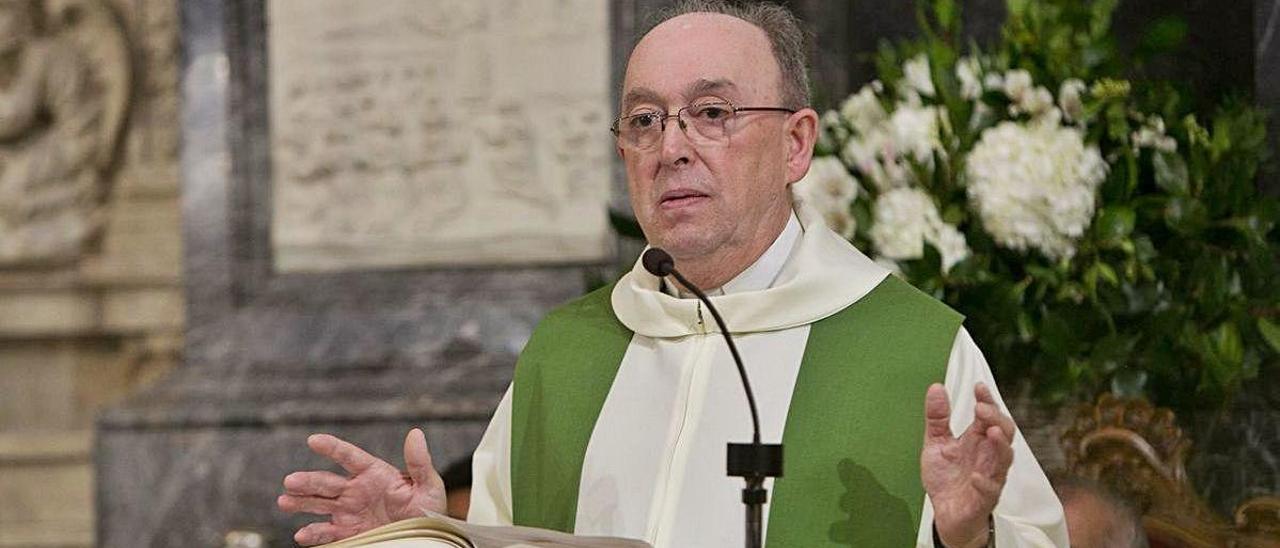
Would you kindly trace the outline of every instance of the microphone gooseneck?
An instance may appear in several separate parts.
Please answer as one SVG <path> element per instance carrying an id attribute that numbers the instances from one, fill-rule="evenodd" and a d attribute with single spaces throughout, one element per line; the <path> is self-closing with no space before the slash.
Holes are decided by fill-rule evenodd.
<path id="1" fill-rule="evenodd" d="M 642 264 L 649 273 L 659 277 L 672 276 L 682 285 L 689 290 L 706 305 L 722 334 L 729 348 L 737 368 L 748 401 L 753 427 L 753 444 L 761 444 L 761 438 L 757 406 L 743 362 L 727 327 L 720 314 L 703 291 L 684 277 L 674 266 L 674 259 L 666 252 L 659 248 L 650 248 L 642 255 Z"/>
<path id="2" fill-rule="evenodd" d="M 675 267 L 674 259 L 666 252 L 658 248 L 649 248 L 642 256 L 642 264 L 648 272 L 661 278 L 669 275 L 697 296 L 710 312 L 728 345 L 736 366 L 748 401 L 753 427 L 753 441 L 749 444 L 729 443 L 727 454 L 727 471 L 730 476 L 745 478 L 747 486 L 742 492 L 742 502 L 746 505 L 745 526 L 745 540 L 747 548 L 760 548 L 762 544 L 763 523 L 762 508 L 768 497 L 764 485 L 765 477 L 781 477 L 783 470 L 783 447 L 779 444 L 762 444 L 757 406 L 744 365 L 728 328 L 718 311 L 704 292 L 684 277 Z"/>

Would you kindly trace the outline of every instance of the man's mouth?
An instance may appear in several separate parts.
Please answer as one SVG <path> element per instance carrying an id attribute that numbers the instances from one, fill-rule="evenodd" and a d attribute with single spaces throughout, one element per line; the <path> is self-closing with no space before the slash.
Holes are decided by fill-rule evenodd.
<path id="1" fill-rule="evenodd" d="M 690 189 L 678 189 L 665 192 L 661 195 L 659 203 L 660 208 L 665 209 L 676 209 L 699 204 L 710 198 L 706 194 Z"/>

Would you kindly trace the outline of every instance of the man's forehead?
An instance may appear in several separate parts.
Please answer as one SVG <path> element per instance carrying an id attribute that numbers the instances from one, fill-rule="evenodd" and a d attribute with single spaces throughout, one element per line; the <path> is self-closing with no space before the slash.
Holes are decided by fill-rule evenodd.
<path id="1" fill-rule="evenodd" d="M 726 77 L 698 78 L 686 85 L 681 92 L 681 99 L 691 100 L 704 95 L 731 95 L 739 88 L 733 80 Z M 663 103 L 672 98 L 668 97 L 656 90 L 643 86 L 635 86 L 626 90 L 623 99 L 623 107 L 643 103 Z"/>
<path id="2" fill-rule="evenodd" d="M 629 59 L 623 88 L 623 107 L 642 99 L 660 99 L 669 101 L 694 95 L 719 92 L 752 92 L 763 86 L 773 88 L 776 81 L 776 63 L 761 63 L 760 59 L 773 60 L 770 43 L 763 30 L 751 23 L 729 15 L 710 13 L 690 13 L 668 19 L 653 28 L 638 42 Z"/>

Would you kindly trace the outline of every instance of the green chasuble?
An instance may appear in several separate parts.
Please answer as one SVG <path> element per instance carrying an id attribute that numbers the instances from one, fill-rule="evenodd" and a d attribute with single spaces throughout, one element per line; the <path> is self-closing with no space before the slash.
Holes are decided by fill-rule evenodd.
<path id="1" fill-rule="evenodd" d="M 871 292 L 836 314 L 812 323 L 783 432 L 785 475 L 774 483 L 766 541 L 772 547 L 856 546 L 861 547 L 898 547 L 914 545 L 924 497 L 919 468 L 924 422 L 924 397 L 928 384 L 943 381 L 951 349 L 963 317 L 894 276 L 888 276 Z M 511 462 L 513 516 L 516 524 L 573 532 L 581 470 L 590 437 L 633 334 L 613 315 L 610 285 L 554 311 L 538 326 L 520 357 L 513 380 Z M 741 524 L 713 524 L 718 527 L 733 527 Z"/>

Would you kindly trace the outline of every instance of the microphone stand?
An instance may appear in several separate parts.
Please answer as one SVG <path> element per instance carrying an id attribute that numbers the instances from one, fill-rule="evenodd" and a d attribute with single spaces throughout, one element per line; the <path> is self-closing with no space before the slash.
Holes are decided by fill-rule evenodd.
<path id="1" fill-rule="evenodd" d="M 646 256 L 657 250 L 659 254 L 645 257 L 644 264 L 651 273 L 659 276 L 672 275 L 678 282 L 696 295 L 707 307 L 725 339 L 738 370 L 748 402 L 753 426 L 753 438 L 751 443 L 729 443 L 727 447 L 727 473 L 731 476 L 744 478 L 746 485 L 742 492 L 742 500 L 746 507 L 745 518 L 745 547 L 750 548 L 762 548 L 762 509 L 769 496 L 763 482 L 768 477 L 783 477 L 783 448 L 781 444 L 762 444 L 757 407 L 742 360 L 726 325 L 718 312 L 704 292 L 681 275 L 675 268 L 673 259 L 667 254 L 655 248 L 647 251 Z"/>

